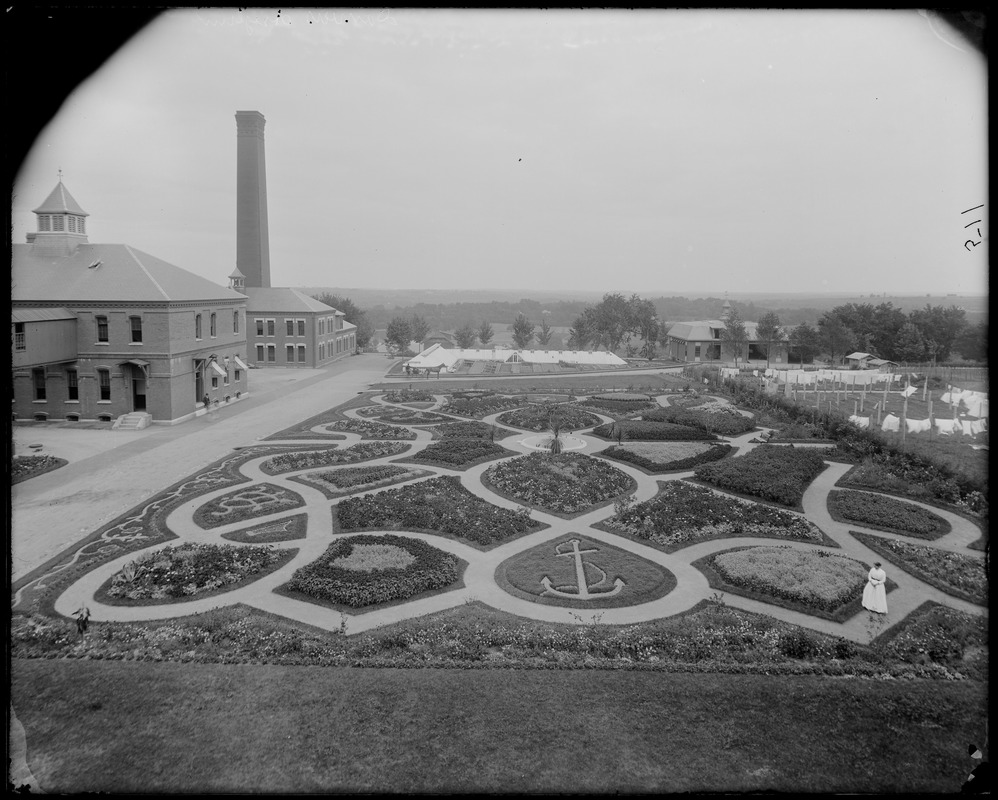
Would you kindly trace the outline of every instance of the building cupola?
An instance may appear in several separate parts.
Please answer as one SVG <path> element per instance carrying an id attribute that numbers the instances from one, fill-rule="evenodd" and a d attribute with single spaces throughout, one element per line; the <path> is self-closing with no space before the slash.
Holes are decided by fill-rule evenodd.
<path id="1" fill-rule="evenodd" d="M 64 256 L 72 254 L 79 244 L 87 244 L 86 227 L 86 218 L 90 215 L 83 210 L 64 186 L 60 172 L 58 184 L 42 204 L 32 212 L 36 215 L 36 232 L 27 234 L 27 242 L 34 245 L 36 251 L 43 255 Z"/>
<path id="2" fill-rule="evenodd" d="M 237 266 L 229 276 L 229 288 L 240 293 L 244 293 L 245 287 L 245 277 Z"/>

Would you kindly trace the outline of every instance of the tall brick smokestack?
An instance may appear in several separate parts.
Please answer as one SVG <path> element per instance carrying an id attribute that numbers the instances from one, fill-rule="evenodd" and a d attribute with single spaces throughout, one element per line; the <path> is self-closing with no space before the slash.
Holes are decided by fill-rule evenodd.
<path id="1" fill-rule="evenodd" d="M 237 133 L 237 241 L 236 264 L 245 277 L 245 287 L 267 288 L 271 287 L 270 268 L 264 135 L 265 119 L 259 111 L 236 111 Z"/>

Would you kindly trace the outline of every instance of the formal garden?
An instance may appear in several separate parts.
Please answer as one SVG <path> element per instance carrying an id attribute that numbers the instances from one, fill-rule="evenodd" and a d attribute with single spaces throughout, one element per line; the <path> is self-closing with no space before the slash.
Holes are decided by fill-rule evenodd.
<path id="1" fill-rule="evenodd" d="M 984 681 L 988 671 L 987 578 L 979 543 L 986 534 L 986 492 L 972 482 L 828 424 L 806 423 L 777 408 L 669 391 L 454 391 L 375 390 L 230 454 L 118 517 L 15 586 L 10 646 L 15 659 L 289 667 L 411 667 L 519 674 L 588 672 L 694 674 L 706 680 L 811 676 L 850 677 L 880 683 Z M 888 617 L 864 611 L 860 602 L 872 561 L 888 562 Z M 830 450 L 751 442 L 761 431 L 798 440 L 805 423 L 834 444 Z M 927 586 L 951 599 L 895 602 L 899 589 L 917 593 Z M 86 634 L 78 632 L 74 617 L 81 606 L 92 612 Z M 805 497 L 828 512 L 819 522 L 804 512 Z M 550 446 L 570 431 L 577 450 Z"/>

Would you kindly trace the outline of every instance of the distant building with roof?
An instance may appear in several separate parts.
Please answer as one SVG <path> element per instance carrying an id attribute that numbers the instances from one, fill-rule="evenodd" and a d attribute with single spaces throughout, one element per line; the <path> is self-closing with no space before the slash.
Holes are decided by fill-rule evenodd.
<path id="1" fill-rule="evenodd" d="M 255 367 L 318 368 L 356 352 L 356 326 L 346 321 L 343 313 L 295 289 L 284 287 L 271 287 L 264 136 L 265 118 L 259 111 L 237 111 L 237 209 L 236 268 L 229 276 L 229 288 L 246 295 L 249 326 L 247 333 L 248 355 Z"/>
<path id="2" fill-rule="evenodd" d="M 205 399 L 223 402 L 237 398 L 247 390 L 246 337 L 246 297 L 126 244 L 90 244 L 87 234 L 87 214 L 65 188 L 60 175 L 59 184 L 35 211 L 37 231 L 27 234 L 27 243 L 12 246 L 12 417 L 18 420 L 115 420 L 132 413 L 146 425 L 150 421 L 175 424 L 203 412 Z"/>
<path id="3" fill-rule="evenodd" d="M 667 333 L 664 345 L 667 357 L 673 360 L 692 363 L 703 362 L 734 362 L 734 353 L 722 337 L 732 310 L 730 302 L 725 300 L 720 318 L 674 323 Z M 745 360 L 767 360 L 766 343 L 759 338 L 757 322 L 743 321 L 747 337 L 747 349 L 739 358 Z M 769 361 L 773 364 L 785 363 L 787 359 L 787 345 L 786 340 L 770 344 Z"/>
<path id="4" fill-rule="evenodd" d="M 892 371 L 899 366 L 896 362 L 880 358 L 868 353 L 856 352 L 845 356 L 844 360 L 847 366 L 857 369 L 875 370 L 885 372 Z"/>

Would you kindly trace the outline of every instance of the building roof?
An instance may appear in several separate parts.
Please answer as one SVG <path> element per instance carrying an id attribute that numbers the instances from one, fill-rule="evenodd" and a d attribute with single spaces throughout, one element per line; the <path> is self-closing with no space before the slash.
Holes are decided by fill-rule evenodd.
<path id="1" fill-rule="evenodd" d="M 725 320 L 719 319 L 701 320 L 675 323 L 668 331 L 667 336 L 687 341 L 722 341 L 714 336 L 713 329 L 722 330 L 726 328 Z M 759 341 L 758 330 L 758 323 L 743 321 L 748 341 L 752 342 Z"/>
<path id="2" fill-rule="evenodd" d="M 280 312 L 284 313 L 305 312 L 324 314 L 332 313 L 343 317 L 344 313 L 337 310 L 296 289 L 285 287 L 245 287 L 244 292 L 248 300 L 247 305 L 247 312 Z"/>
<path id="3" fill-rule="evenodd" d="M 65 320 L 76 320 L 78 316 L 67 308 L 15 308 L 11 310 L 12 318 L 12 322 L 25 322 L 42 321 Z"/>
<path id="4" fill-rule="evenodd" d="M 61 180 L 39 208 L 34 209 L 33 213 L 39 214 L 70 213 L 81 216 L 90 216 L 79 205 L 66 189 Z"/>
<path id="5" fill-rule="evenodd" d="M 866 359 L 873 358 L 872 354 L 860 352 L 855 352 L 844 357 L 850 360 L 861 360 Z"/>
<path id="6" fill-rule="evenodd" d="M 67 256 L 42 255 L 43 250 L 31 244 L 15 244 L 12 249 L 12 303 L 56 302 L 71 308 L 82 303 L 125 302 L 172 302 L 240 300 L 243 296 L 186 270 L 124 244 L 80 244 Z"/>

